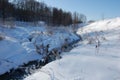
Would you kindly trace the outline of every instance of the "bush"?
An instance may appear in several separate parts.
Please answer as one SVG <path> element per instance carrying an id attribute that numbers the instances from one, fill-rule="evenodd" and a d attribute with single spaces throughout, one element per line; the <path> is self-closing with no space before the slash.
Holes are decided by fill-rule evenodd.
<path id="1" fill-rule="evenodd" d="M 6 18 L 5 24 L 7 27 L 8 28 L 15 28 L 14 18 L 12 17 L 8 17 L 10 18 Z"/>

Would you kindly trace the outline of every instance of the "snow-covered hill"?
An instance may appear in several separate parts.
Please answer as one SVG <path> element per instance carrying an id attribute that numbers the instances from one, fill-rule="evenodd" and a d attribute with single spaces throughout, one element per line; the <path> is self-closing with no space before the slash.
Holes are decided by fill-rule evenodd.
<path id="1" fill-rule="evenodd" d="M 114 18 L 116 19 L 111 19 L 102 21 L 98 21 L 89 25 L 79 29 L 77 33 L 83 37 L 83 41 L 78 43 L 76 46 L 78 46 L 69 52 L 65 53 L 63 53 L 62 58 L 62 59 L 52 62 L 48 64 L 41 69 L 39 70 L 35 73 L 26 78 L 25 80 L 120 80 L 120 18 Z"/>
<path id="2" fill-rule="evenodd" d="M 54 49 L 61 49 L 62 45 L 64 45 L 66 41 L 66 38 L 68 43 L 71 43 L 79 39 L 79 37 L 70 30 L 72 29 L 68 29 L 64 27 L 58 29 L 58 28 L 47 27 L 44 25 L 38 26 L 40 27 L 35 27 L 29 24 L 29 26 L 27 23 L 19 22 L 19 23 L 17 22 L 15 27 L 14 28 L 5 28 L 5 26 L 9 27 L 7 26 L 9 25 L 1 25 L 0 23 L 0 38 L 1 36 L 0 43 L 0 75 L 10 71 L 10 69 L 15 68 L 13 69 L 20 67 L 18 66 L 25 64 L 23 63 L 28 63 L 30 61 L 36 60 L 40 60 L 47 55 L 47 54 L 44 49 L 46 49 L 46 46 L 49 45 L 48 51 L 50 51 Z M 41 48 L 39 47 L 42 46 Z M 41 49 L 36 49 L 39 48 Z M 3 36 L 3 40 L 2 38 Z M 39 50 L 39 54 L 38 52 Z"/>

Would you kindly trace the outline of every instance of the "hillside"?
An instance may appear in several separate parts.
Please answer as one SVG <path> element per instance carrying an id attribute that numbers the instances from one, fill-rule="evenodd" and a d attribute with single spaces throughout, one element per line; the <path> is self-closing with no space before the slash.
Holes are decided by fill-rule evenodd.
<path id="1" fill-rule="evenodd" d="M 48 64 L 41 69 L 40 69 L 33 74 L 24 79 L 27 80 L 120 80 L 120 18 L 116 18 L 114 19 L 110 19 L 102 21 L 98 21 L 93 23 L 89 25 L 79 29 L 77 33 L 82 36 L 83 40 L 84 41 L 81 41 L 77 44 L 74 46 L 78 46 L 69 52 L 67 52 L 62 54 L 62 59 L 52 62 Z"/>
<path id="2" fill-rule="evenodd" d="M 36 26 L 31 24 L 31 23 L 20 22 L 16 22 L 16 24 L 14 28 L 10 28 L 9 25 L 4 25 L 0 24 L 0 75 L 4 74 L 4 73 L 12 71 L 10 70 L 12 69 L 21 68 L 21 65 L 26 64 L 31 61 L 41 61 L 46 62 L 46 57 L 50 54 L 48 53 L 54 50 L 54 49 L 58 51 L 62 52 L 62 46 L 66 44 L 64 43 L 71 44 L 76 41 L 80 39 L 79 36 L 70 31 L 73 29 L 62 27 L 48 27 L 44 24 L 41 22 L 36 28 Z"/>

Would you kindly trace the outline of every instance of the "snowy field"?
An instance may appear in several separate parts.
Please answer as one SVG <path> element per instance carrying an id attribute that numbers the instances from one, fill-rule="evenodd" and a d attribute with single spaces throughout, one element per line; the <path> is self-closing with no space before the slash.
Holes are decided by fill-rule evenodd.
<path id="1" fill-rule="evenodd" d="M 16 24 L 14 28 L 6 28 L 4 27 L 9 27 L 9 25 L 1 25 L 0 23 L 0 38 L 2 35 L 3 39 L 0 39 L 0 75 L 10 71 L 10 69 L 15 68 L 13 69 L 20 67 L 18 66 L 25 64 L 23 63 L 28 63 L 30 61 L 37 60 L 41 60 L 47 55 L 46 52 L 44 52 L 43 48 L 47 48 L 46 47 L 49 43 L 49 49 L 47 50 L 51 51 L 53 49 L 57 48 L 59 49 L 64 44 L 66 39 L 68 39 L 68 43 L 72 43 L 72 42 L 77 40 L 80 38 L 77 35 L 70 31 L 73 31 L 69 28 L 62 27 L 57 30 L 59 28 L 52 28 L 46 27 L 46 25 L 41 23 L 41 26 L 36 27 L 33 25 L 28 24 L 23 22 L 16 22 L 17 26 Z M 42 44 L 42 48 L 39 49 L 42 49 L 38 51 L 40 52 L 38 55 L 37 51 L 36 46 L 41 46 Z"/>
<path id="2" fill-rule="evenodd" d="M 81 29 L 79 29 L 77 33 L 82 36 L 83 40 L 83 41 L 78 43 L 76 48 L 75 48 L 69 52 L 63 53 L 62 55 L 62 59 L 54 61 L 48 64 L 41 69 L 40 69 L 33 74 L 24 79 L 27 80 L 120 80 L 120 18 L 114 18 L 116 19 L 112 19 L 101 21 L 96 22 L 84 27 Z"/>

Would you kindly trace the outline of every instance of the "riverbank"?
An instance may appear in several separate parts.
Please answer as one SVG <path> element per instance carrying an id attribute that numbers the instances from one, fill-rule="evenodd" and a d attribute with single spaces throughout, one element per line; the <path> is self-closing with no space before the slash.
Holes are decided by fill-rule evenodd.
<path id="1" fill-rule="evenodd" d="M 54 61 L 50 63 L 49 63 L 31 75 L 30 75 L 26 78 L 23 80 L 120 80 L 120 18 L 116 18 L 114 19 L 110 19 L 102 21 L 98 21 L 84 27 L 83 27 L 82 31 L 80 28 L 77 33 L 81 35 L 83 40 L 78 43 L 76 47 L 69 52 L 66 52 L 62 54 L 62 59 Z"/>
<path id="2" fill-rule="evenodd" d="M 2 78 L 5 78 L 10 79 L 10 75 L 11 77 L 12 75 L 16 77 L 20 76 L 20 73 L 25 73 L 21 76 L 29 74 L 32 73 L 28 70 L 30 69 L 34 69 L 39 68 L 42 66 L 40 65 L 44 65 L 52 61 L 59 57 L 60 58 L 59 54 L 64 51 L 67 51 L 68 46 L 70 46 L 80 40 L 80 36 L 76 35 L 78 34 L 73 33 L 71 28 L 67 27 L 68 28 L 62 27 L 58 28 L 54 27 L 55 28 L 50 28 L 43 26 L 36 27 L 28 25 L 28 26 L 23 24 L 23 26 L 17 26 L 16 24 L 16 27 L 11 29 L 11 28 L 0 27 L 1 35 L 5 36 L 4 37 L 4 39 L 0 41 L 0 52 L 1 50 L 0 59 L 1 59 L 0 64 L 0 75 L 1 73 L 0 79 L 5 80 Z M 29 68 L 25 66 L 30 66 L 30 68 Z"/>

